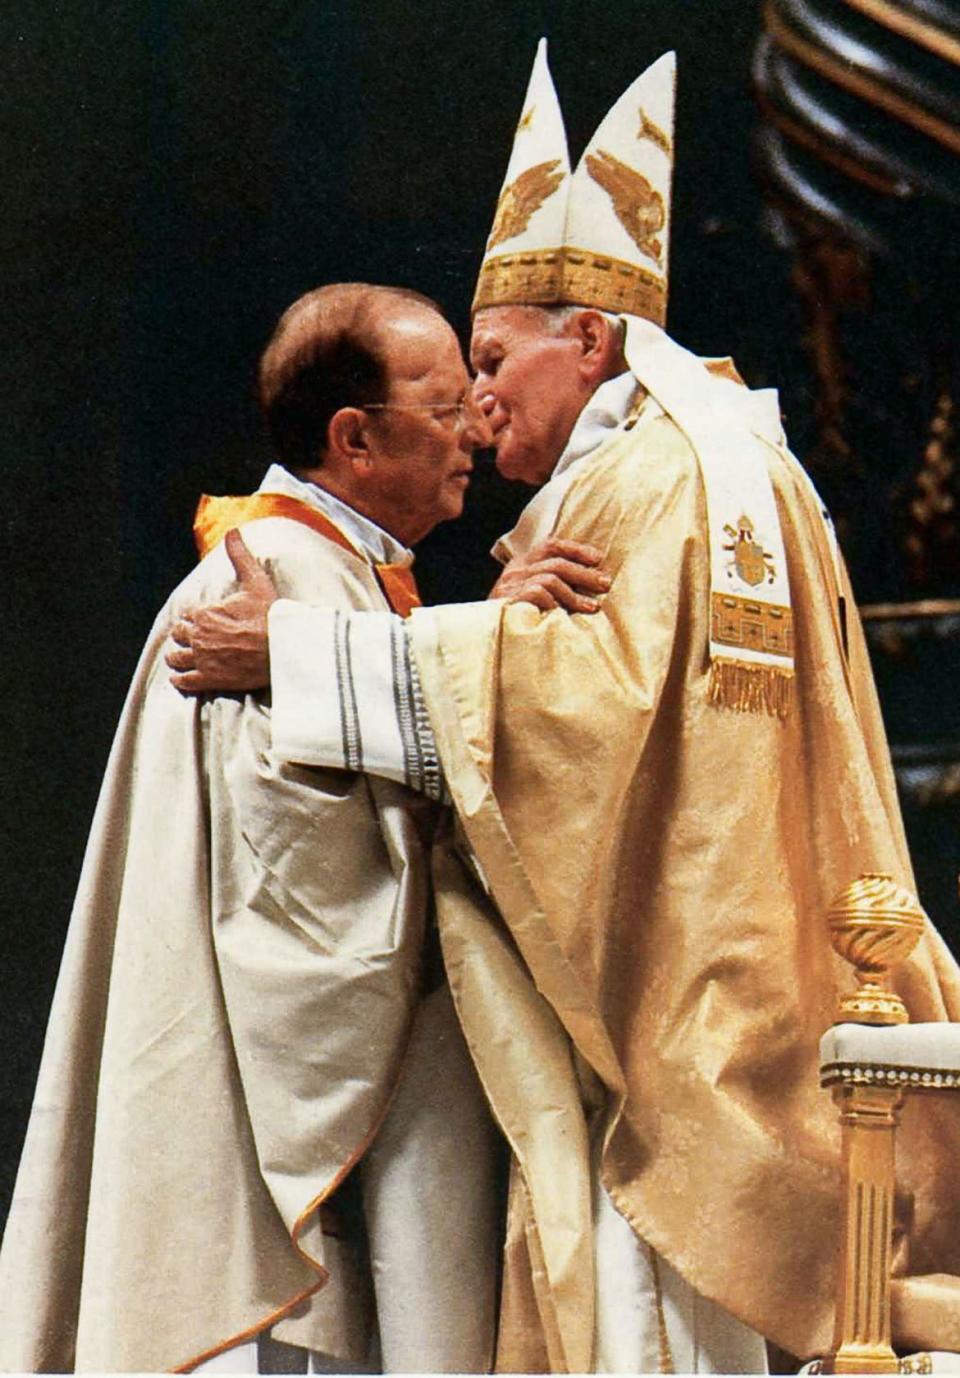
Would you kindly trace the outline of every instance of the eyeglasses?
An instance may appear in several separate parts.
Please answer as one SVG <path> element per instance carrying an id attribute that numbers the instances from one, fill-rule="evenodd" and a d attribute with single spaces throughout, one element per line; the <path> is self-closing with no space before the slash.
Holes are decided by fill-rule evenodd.
<path id="1" fill-rule="evenodd" d="M 461 432 L 474 412 L 474 405 L 468 395 L 454 403 L 447 402 L 396 404 L 383 403 L 363 405 L 361 409 L 368 411 L 374 410 L 385 411 L 397 410 L 426 411 L 436 414 L 446 414 L 453 418 L 455 429 Z"/>

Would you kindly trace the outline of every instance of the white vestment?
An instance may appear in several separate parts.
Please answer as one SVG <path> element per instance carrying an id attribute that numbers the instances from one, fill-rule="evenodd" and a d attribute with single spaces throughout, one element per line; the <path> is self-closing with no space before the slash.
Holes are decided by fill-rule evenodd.
<path id="1" fill-rule="evenodd" d="M 131 688 L 106 773 L 65 949 L 29 1129 L 0 1258 L 0 1371 L 188 1371 L 210 1360 L 243 1366 L 236 1352 L 259 1334 L 327 1357 L 342 1371 L 373 1365 L 392 1371 L 487 1369 L 493 1342 L 497 1224 L 493 1129 L 439 968 L 429 963 L 432 894 L 428 860 L 437 807 L 402 786 L 353 772 L 305 771 L 276 762 L 270 752 L 270 703 L 261 695 L 190 699 L 173 690 L 163 658 L 171 625 L 186 606 L 221 600 L 235 586 L 226 553 L 218 546 L 176 590 L 154 625 Z M 395 552 L 351 553 L 302 522 L 271 516 L 243 528 L 250 545 L 286 594 L 350 609 L 387 608 L 373 565 Z M 334 505 L 284 475 L 273 474 L 274 488 L 329 513 Z M 350 537 L 365 545 L 362 517 Z"/>

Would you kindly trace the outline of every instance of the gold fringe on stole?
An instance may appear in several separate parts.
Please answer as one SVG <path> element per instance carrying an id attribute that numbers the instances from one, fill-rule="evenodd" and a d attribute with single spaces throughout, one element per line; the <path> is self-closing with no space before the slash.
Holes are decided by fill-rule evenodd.
<path id="1" fill-rule="evenodd" d="M 731 708 L 740 712 L 766 713 L 784 719 L 789 715 L 792 700 L 793 674 L 778 667 L 718 658 L 714 658 L 711 663 L 708 693 L 709 702 L 715 706 Z"/>

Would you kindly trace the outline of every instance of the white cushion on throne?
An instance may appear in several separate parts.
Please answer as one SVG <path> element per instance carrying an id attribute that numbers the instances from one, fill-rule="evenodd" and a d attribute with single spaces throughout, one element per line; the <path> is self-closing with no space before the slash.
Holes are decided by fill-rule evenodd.
<path id="1" fill-rule="evenodd" d="M 835 1080 L 908 1086 L 912 1089 L 941 1090 L 960 1089 L 960 1023 L 937 1022 L 882 1026 L 845 1023 L 831 1026 L 820 1041 L 821 1079 L 826 1085 Z"/>

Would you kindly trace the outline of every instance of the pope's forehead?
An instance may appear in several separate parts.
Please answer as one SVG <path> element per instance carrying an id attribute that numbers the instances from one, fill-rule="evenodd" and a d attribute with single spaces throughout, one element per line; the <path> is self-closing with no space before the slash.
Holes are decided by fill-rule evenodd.
<path id="1" fill-rule="evenodd" d="M 482 308 L 474 318 L 471 340 L 471 351 L 482 349 L 494 343 L 504 344 L 517 339 L 532 337 L 546 333 L 543 313 L 539 309 L 525 305 L 504 305 Z"/>

